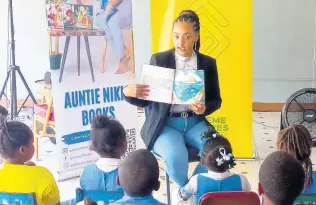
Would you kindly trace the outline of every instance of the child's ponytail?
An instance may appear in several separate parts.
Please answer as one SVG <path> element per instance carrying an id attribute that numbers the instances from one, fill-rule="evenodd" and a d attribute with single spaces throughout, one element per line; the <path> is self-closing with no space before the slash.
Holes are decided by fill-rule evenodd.
<path id="1" fill-rule="evenodd" d="M 223 136 L 221 134 L 217 133 L 215 129 L 211 127 L 208 131 L 202 134 L 201 138 L 202 141 L 202 145 L 200 149 L 200 154 L 202 162 L 207 166 L 210 171 L 213 171 L 221 173 L 226 171 L 232 168 L 236 165 L 235 160 L 235 159 L 232 153 L 232 149 L 231 145 L 227 139 Z"/>
<path id="2" fill-rule="evenodd" d="M 2 157 L 6 158 L 8 157 L 6 153 L 7 153 L 7 149 L 10 148 L 10 144 L 8 144 L 9 137 L 8 135 L 7 124 L 7 120 L 8 112 L 4 107 L 0 106 L 0 155 L 2 155 Z"/>
<path id="3" fill-rule="evenodd" d="M 29 145 L 30 140 L 33 136 L 32 130 L 25 124 L 21 122 L 13 121 L 7 122 L 8 111 L 4 108 L 5 107 L 0 106 L 0 154 L 3 158 L 7 159 L 12 157 L 17 149 L 22 146 L 26 146 Z"/>

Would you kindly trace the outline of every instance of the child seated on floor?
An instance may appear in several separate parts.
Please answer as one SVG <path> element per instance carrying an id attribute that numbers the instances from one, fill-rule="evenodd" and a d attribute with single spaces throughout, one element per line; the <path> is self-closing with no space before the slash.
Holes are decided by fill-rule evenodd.
<path id="1" fill-rule="evenodd" d="M 15 121 L 7 122 L 7 116 L 8 112 L 5 108 L 0 106 L 0 156 L 4 159 L 4 163 L 0 165 L 0 191 L 10 193 L 35 193 L 37 204 L 44 205 L 55 205 L 60 203 L 59 191 L 52 174 L 44 167 L 37 166 L 32 162 L 28 161 L 32 159 L 34 152 L 34 137 L 30 128 L 23 123 Z"/>
<path id="2" fill-rule="evenodd" d="M 149 151 L 144 149 L 140 149 L 133 152 L 125 159 L 119 167 L 119 172 L 118 183 L 123 187 L 125 195 L 122 199 L 115 202 L 110 205 L 122 205 L 120 204 L 129 205 L 164 205 L 155 199 L 152 195 L 153 190 L 158 191 L 160 186 L 159 177 L 159 168 L 158 163 L 156 159 L 153 154 Z"/>
<path id="3" fill-rule="evenodd" d="M 246 177 L 240 174 L 234 174 L 229 172 L 229 169 L 235 167 L 235 160 L 232 154 L 232 149 L 231 145 L 227 139 L 219 134 L 214 132 L 213 130 L 209 130 L 203 134 L 203 144 L 200 155 L 201 157 L 201 163 L 208 168 L 208 173 L 204 173 L 198 174 L 193 176 L 185 186 L 179 190 L 180 199 L 187 201 L 190 197 L 195 196 L 195 204 L 198 204 L 201 197 L 205 194 L 209 192 L 230 191 L 250 191 L 251 187 Z"/>
<path id="4" fill-rule="evenodd" d="M 284 151 L 294 156 L 298 160 L 300 161 L 303 166 L 305 173 L 305 184 L 304 188 L 303 193 L 316 193 L 316 185 L 313 181 L 313 176 L 316 177 L 316 173 L 313 172 L 312 167 L 312 163 L 310 157 L 312 149 L 312 138 L 308 130 L 302 125 L 292 125 L 279 132 L 277 140 L 277 151 Z"/>
<path id="5" fill-rule="evenodd" d="M 96 163 L 94 164 L 87 165 L 83 170 L 80 177 L 80 184 L 81 188 L 85 190 L 100 191 L 116 191 L 123 192 L 123 188 L 116 183 L 116 179 L 118 175 L 118 167 L 121 162 L 121 156 L 123 156 L 125 152 L 127 147 L 126 132 L 124 128 L 118 121 L 114 120 L 110 120 L 107 116 L 99 115 L 94 118 L 92 123 L 91 138 L 91 149 L 98 153 L 100 157 Z"/>
<path id="6" fill-rule="evenodd" d="M 305 176 L 304 170 L 299 161 L 289 154 L 285 152 L 278 151 L 271 154 L 266 157 L 260 168 L 259 173 L 259 195 L 263 195 L 263 205 L 292 205 L 303 189 L 304 186 Z"/>

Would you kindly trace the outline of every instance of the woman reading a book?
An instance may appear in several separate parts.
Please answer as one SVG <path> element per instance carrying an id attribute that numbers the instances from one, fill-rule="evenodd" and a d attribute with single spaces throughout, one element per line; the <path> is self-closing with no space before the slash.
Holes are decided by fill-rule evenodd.
<path id="1" fill-rule="evenodd" d="M 188 153 L 186 145 L 200 149 L 202 144 L 201 134 L 208 130 L 210 124 L 206 121 L 206 117 L 221 107 L 221 100 L 216 62 L 213 58 L 199 53 L 200 43 L 200 24 L 198 15 L 194 11 L 186 10 L 181 12 L 177 19 L 173 23 L 173 35 L 174 49 L 152 55 L 150 62 L 151 65 L 179 70 L 186 69 L 204 70 L 205 98 L 205 103 L 198 101 L 189 105 L 174 105 L 163 103 L 143 100 L 150 93 L 150 89 L 147 85 L 133 84 L 126 86 L 123 91 L 126 101 L 138 107 L 145 107 L 146 119 L 141 131 L 141 135 L 147 148 L 163 158 L 168 175 L 182 188 L 188 181 Z M 207 172 L 207 168 L 200 164 L 195 170 L 195 174 L 203 172 Z"/>

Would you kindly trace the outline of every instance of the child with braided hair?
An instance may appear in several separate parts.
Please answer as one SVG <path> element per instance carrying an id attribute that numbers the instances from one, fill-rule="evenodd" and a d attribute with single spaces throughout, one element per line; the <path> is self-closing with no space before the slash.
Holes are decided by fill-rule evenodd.
<path id="1" fill-rule="evenodd" d="M 37 204 L 46 205 L 55 205 L 60 203 L 59 190 L 52 174 L 44 167 L 37 166 L 32 162 L 30 161 L 34 153 L 34 137 L 30 128 L 23 123 L 15 121 L 7 122 L 7 118 L 8 112 L 5 108 L 0 106 L 0 157 L 4 159 L 4 163 L 0 167 L 0 192 L 17 193 L 35 193 Z"/>
<path id="2" fill-rule="evenodd" d="M 214 133 L 213 128 L 208 131 L 201 136 L 203 141 L 202 146 L 200 153 L 201 159 L 201 163 L 208 168 L 208 173 L 203 173 L 195 175 L 190 179 L 187 185 L 180 189 L 179 194 L 181 198 L 185 201 L 189 199 L 193 194 L 195 197 L 195 204 L 199 204 L 198 203 L 201 197 L 205 194 L 209 192 L 230 191 L 250 191 L 251 188 L 249 183 L 245 176 L 231 173 L 228 171 L 236 165 L 234 157 L 232 154 L 232 149 L 231 145 L 227 139 L 218 133 Z"/>
<path id="3" fill-rule="evenodd" d="M 280 131 L 278 135 L 277 142 L 277 150 L 286 152 L 290 154 L 300 161 L 303 166 L 305 173 L 305 180 L 304 193 L 316 193 L 316 184 L 313 183 L 313 176 L 316 177 L 315 173 L 313 174 L 312 163 L 310 158 L 312 146 L 312 139 L 310 134 L 308 130 L 302 125 L 296 125 L 294 124 Z"/>

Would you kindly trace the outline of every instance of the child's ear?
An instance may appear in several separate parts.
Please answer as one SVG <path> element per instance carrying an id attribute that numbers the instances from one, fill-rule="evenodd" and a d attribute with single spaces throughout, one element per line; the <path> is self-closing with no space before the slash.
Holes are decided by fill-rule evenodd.
<path id="1" fill-rule="evenodd" d="M 117 185 L 121 186 L 119 178 L 119 175 L 118 177 L 117 175 L 116 180 Z"/>
<path id="2" fill-rule="evenodd" d="M 204 166 L 205 166 L 204 158 L 202 156 L 200 159 L 201 164 Z"/>
<path id="3" fill-rule="evenodd" d="M 154 188 L 154 191 L 158 191 L 160 188 L 160 181 L 158 179 L 157 183 Z"/>
<path id="4" fill-rule="evenodd" d="M 264 193 L 263 189 L 260 183 L 258 183 L 258 192 L 259 196 L 263 195 Z"/>
<path id="5" fill-rule="evenodd" d="M 25 151 L 24 145 L 23 147 L 22 145 L 19 149 L 20 154 L 23 155 L 24 155 Z"/>

